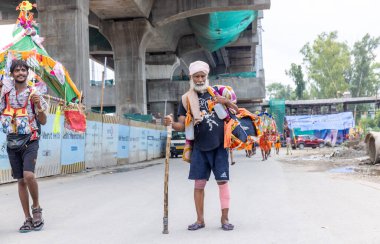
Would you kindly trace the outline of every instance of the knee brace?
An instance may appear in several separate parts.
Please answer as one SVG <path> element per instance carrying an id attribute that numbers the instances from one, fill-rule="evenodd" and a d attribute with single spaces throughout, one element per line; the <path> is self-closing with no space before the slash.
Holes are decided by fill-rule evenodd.
<path id="1" fill-rule="evenodd" d="M 230 192 L 228 182 L 227 182 L 224 184 L 218 185 L 219 189 L 219 195 L 220 199 L 221 209 L 225 209 L 230 207 Z"/>
<path id="2" fill-rule="evenodd" d="M 207 182 L 207 180 L 195 180 L 194 187 L 196 189 L 204 189 Z"/>

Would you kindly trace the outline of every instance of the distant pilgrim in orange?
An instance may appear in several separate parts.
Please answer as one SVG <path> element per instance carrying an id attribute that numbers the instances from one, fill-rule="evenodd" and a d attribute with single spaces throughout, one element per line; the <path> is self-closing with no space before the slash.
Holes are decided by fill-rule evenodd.
<path id="1" fill-rule="evenodd" d="M 269 138 L 267 133 L 264 132 L 262 136 L 260 138 L 259 143 L 259 147 L 260 147 L 263 159 L 261 160 L 267 160 L 270 150 Z"/>

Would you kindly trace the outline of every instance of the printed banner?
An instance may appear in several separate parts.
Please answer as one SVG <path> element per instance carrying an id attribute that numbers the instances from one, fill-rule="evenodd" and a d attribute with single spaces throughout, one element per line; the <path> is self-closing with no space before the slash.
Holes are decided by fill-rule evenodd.
<path id="1" fill-rule="evenodd" d="M 147 159 L 150 160 L 154 158 L 155 142 L 155 130 L 151 129 L 147 129 Z"/>
<path id="2" fill-rule="evenodd" d="M 148 148 L 147 147 L 147 143 L 148 129 L 144 128 L 139 128 L 140 133 L 139 154 L 139 161 L 143 161 L 147 160 L 147 152 Z"/>
<path id="3" fill-rule="evenodd" d="M 37 173 L 38 177 L 58 174 L 60 173 L 61 151 L 61 141 L 62 137 L 61 133 L 53 133 L 53 127 L 55 115 L 51 114 L 47 114 L 47 123 L 41 127 L 41 133 L 40 137 L 38 155 L 36 167 L 37 169 Z M 61 116 L 60 121 L 60 125 L 63 129 L 63 117 Z"/>
<path id="4" fill-rule="evenodd" d="M 101 122 L 91 121 L 87 121 L 86 136 L 85 158 L 86 166 L 90 168 L 99 166 L 101 165 L 102 151 L 102 124 Z"/>
<path id="5" fill-rule="evenodd" d="M 61 145 L 61 165 L 68 165 L 76 163 L 85 161 L 85 134 L 76 133 L 68 130 L 63 129 L 63 133 Z"/>
<path id="6" fill-rule="evenodd" d="M 129 145 L 130 135 L 129 137 L 130 131 L 130 127 L 125 125 L 119 125 L 118 132 L 119 130 L 118 141 L 118 147 L 117 156 L 119 159 L 123 159 L 128 158 L 129 154 Z"/>
<path id="7" fill-rule="evenodd" d="M 3 133 L 1 123 L 0 124 L 0 170 L 2 170 L 11 169 L 10 165 L 6 148 L 7 148 L 6 135 Z"/>
<path id="8" fill-rule="evenodd" d="M 129 162 L 138 162 L 139 160 L 139 148 L 140 132 L 140 128 L 136 127 L 130 127 L 130 135 L 129 140 L 130 138 L 129 145 Z"/>
<path id="9" fill-rule="evenodd" d="M 109 166 L 116 165 L 117 163 L 117 158 L 118 136 L 118 124 L 113 124 L 103 123 L 103 132 L 102 145 L 102 149 L 101 166 Z"/>

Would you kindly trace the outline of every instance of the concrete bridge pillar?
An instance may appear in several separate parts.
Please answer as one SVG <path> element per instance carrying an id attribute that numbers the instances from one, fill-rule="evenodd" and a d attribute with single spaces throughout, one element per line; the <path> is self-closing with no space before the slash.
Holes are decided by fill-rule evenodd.
<path id="1" fill-rule="evenodd" d="M 79 1 L 75 0 L 37 0 L 38 10 L 38 21 L 41 26 L 41 36 L 45 38 L 45 40 L 43 44 L 50 56 L 64 65 L 70 74 L 71 77 L 77 86 L 79 90 L 83 91 L 86 98 L 87 94 L 87 90 L 89 87 L 89 33 L 88 26 L 89 4 L 89 0 L 83 0 Z"/>
<path id="2" fill-rule="evenodd" d="M 115 74 L 116 96 L 116 114 L 121 115 L 127 113 L 138 113 L 147 114 L 147 100 L 145 66 L 145 56 L 146 48 L 151 32 L 152 27 L 145 18 L 138 19 L 115 21 L 111 20 L 102 22 L 100 28 L 100 32 L 107 38 L 111 45 L 114 52 Z"/>
<path id="3" fill-rule="evenodd" d="M 148 87 L 156 86 L 161 87 L 165 86 L 164 83 L 171 83 L 171 79 L 173 75 L 174 71 L 180 64 L 179 58 L 173 53 L 157 54 L 152 53 L 146 55 L 146 69 L 147 73 Z M 166 110 L 166 115 L 169 114 L 177 115 L 177 111 L 175 111 L 175 103 L 178 101 L 173 101 L 173 94 L 166 94 L 158 89 L 148 89 L 148 102 L 151 113 L 165 115 Z M 159 96 L 157 97 L 155 93 L 159 92 Z M 160 97 L 162 99 L 155 99 Z"/>

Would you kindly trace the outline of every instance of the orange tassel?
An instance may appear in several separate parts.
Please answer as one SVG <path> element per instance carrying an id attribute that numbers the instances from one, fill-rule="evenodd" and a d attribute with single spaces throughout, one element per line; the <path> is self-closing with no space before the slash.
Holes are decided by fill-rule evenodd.
<path id="1" fill-rule="evenodd" d="M 229 148 L 231 145 L 232 127 L 232 126 L 234 122 L 234 120 L 230 119 L 232 120 L 228 120 L 230 121 L 224 123 L 224 148 Z"/>
<path id="2" fill-rule="evenodd" d="M 191 114 L 190 116 L 187 112 L 185 120 L 185 127 L 189 126 L 192 120 Z"/>
<path id="3" fill-rule="evenodd" d="M 191 111 L 190 102 L 188 96 L 187 99 L 187 111 L 185 121 L 185 127 L 189 126 L 192 120 Z"/>
<path id="4" fill-rule="evenodd" d="M 210 100 L 206 101 L 208 102 L 209 113 L 210 111 L 210 114 L 215 105 L 215 102 L 214 102 Z"/>

